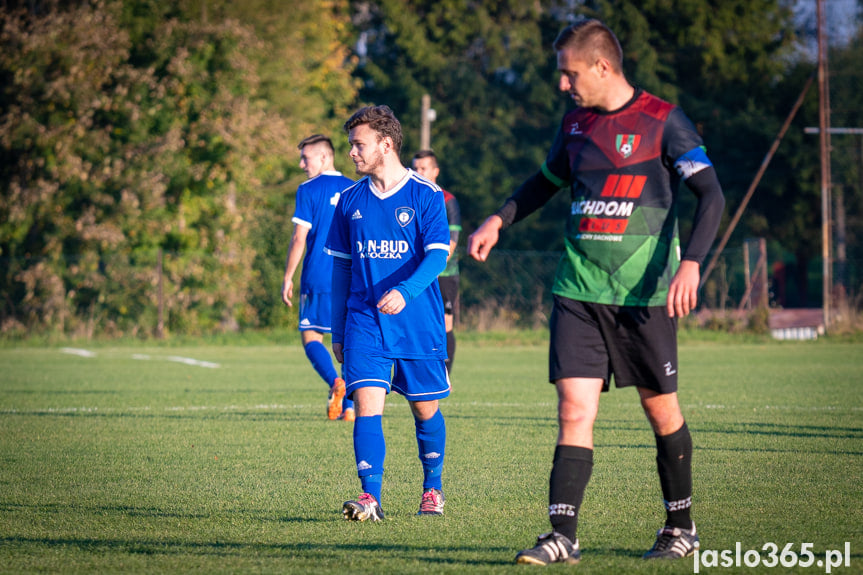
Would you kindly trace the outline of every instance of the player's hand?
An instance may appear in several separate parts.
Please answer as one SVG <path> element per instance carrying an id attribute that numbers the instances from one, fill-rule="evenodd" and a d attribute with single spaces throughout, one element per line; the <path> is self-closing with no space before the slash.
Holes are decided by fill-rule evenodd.
<path id="1" fill-rule="evenodd" d="M 338 363 L 344 363 L 343 348 L 343 344 L 334 342 L 332 345 L 332 349 L 335 357 Z"/>
<path id="2" fill-rule="evenodd" d="M 697 294 L 700 278 L 700 267 L 697 262 L 689 260 L 683 260 L 669 287 L 669 292 L 667 302 L 667 309 L 669 317 L 684 317 L 697 306 Z"/>
<path id="3" fill-rule="evenodd" d="M 491 250 L 499 240 L 499 233 L 503 223 L 502 219 L 496 215 L 492 215 L 476 230 L 469 236 L 467 248 L 469 255 L 478 261 L 485 262 Z"/>
<path id="4" fill-rule="evenodd" d="M 377 305 L 379 311 L 384 314 L 391 315 L 395 315 L 401 312 L 406 307 L 406 303 L 404 297 L 399 290 L 391 289 L 382 296 Z"/>
<path id="5" fill-rule="evenodd" d="M 289 307 L 292 307 L 292 301 L 293 284 L 292 280 L 285 280 L 282 286 L 281 295 L 283 303 Z"/>

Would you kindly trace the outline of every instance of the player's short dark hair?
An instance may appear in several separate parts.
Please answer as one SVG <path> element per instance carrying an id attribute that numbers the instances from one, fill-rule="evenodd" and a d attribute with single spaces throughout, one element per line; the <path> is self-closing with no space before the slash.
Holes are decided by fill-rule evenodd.
<path id="1" fill-rule="evenodd" d="M 334 147 L 330 138 L 324 135 L 320 134 L 314 134 L 303 139 L 298 145 L 298 149 L 302 151 L 305 146 L 312 145 L 320 143 L 325 143 L 328 147 L 331 152 L 334 152 Z"/>
<path id="2" fill-rule="evenodd" d="M 438 160 L 436 154 L 431 150 L 421 150 L 416 152 L 411 161 L 427 158 L 431 158 L 433 162 L 434 167 L 437 168 L 439 167 Z"/>
<path id="3" fill-rule="evenodd" d="M 595 19 L 583 19 L 563 29 L 556 38 L 553 45 L 555 50 L 570 49 L 581 55 L 586 62 L 591 64 L 599 57 L 607 58 L 615 72 L 622 72 L 623 60 L 623 52 L 620 44 L 616 36 L 605 24 Z"/>
<path id="4" fill-rule="evenodd" d="M 391 109 L 385 105 L 367 106 L 362 108 L 353 114 L 344 125 L 345 132 L 348 132 L 355 127 L 364 124 L 368 124 L 370 128 L 378 134 L 378 141 L 384 137 L 390 137 L 393 142 L 393 146 L 396 154 L 400 154 L 403 138 L 401 125 Z"/>

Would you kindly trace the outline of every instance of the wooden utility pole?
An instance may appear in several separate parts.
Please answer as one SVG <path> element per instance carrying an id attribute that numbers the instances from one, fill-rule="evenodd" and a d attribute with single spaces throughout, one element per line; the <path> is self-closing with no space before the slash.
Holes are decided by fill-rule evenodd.
<path id="1" fill-rule="evenodd" d="M 763 238 L 758 238 L 758 250 L 759 254 L 754 273 L 750 275 L 749 270 L 750 262 L 748 242 L 744 242 L 745 273 L 746 285 L 746 289 L 744 295 L 739 303 L 738 310 L 740 310 L 764 307 L 769 307 L 769 301 L 766 240 Z M 758 287 L 755 298 L 755 304 L 753 307 L 753 292 L 756 286 Z"/>
<path id="2" fill-rule="evenodd" d="M 769 309 L 768 267 L 766 238 L 759 238 L 759 259 L 763 264 L 761 271 L 760 279 L 761 283 L 760 288 L 760 305 Z"/>
<path id="3" fill-rule="evenodd" d="M 431 150 L 430 135 L 431 124 L 436 118 L 436 114 L 435 110 L 431 108 L 431 100 L 429 94 L 423 94 L 421 102 L 421 119 L 420 142 L 420 150 Z"/>
<path id="4" fill-rule="evenodd" d="M 830 122 L 829 87 L 827 71 L 827 47 L 824 16 L 824 0 L 817 0 L 817 19 L 818 65 L 817 70 L 819 94 L 819 128 L 821 175 L 822 242 L 822 317 L 825 330 L 829 330 L 831 300 L 831 288 L 830 211 L 831 207 L 830 196 Z"/>
<path id="5" fill-rule="evenodd" d="M 846 212 L 844 198 L 844 191 L 841 185 L 832 190 L 832 172 L 831 178 L 832 215 L 829 222 L 835 221 L 835 249 L 831 247 L 832 258 L 835 268 L 831 278 L 831 285 L 834 289 L 833 293 L 839 301 L 832 301 L 834 307 L 839 306 L 841 312 L 847 302 L 846 298 L 847 294 L 847 231 Z M 854 135 L 863 136 L 863 127 L 830 127 L 827 131 L 830 136 L 831 144 L 833 135 Z M 857 149 L 859 157 L 859 165 L 863 167 L 863 138 L 861 138 Z M 821 130 L 817 127 L 806 127 L 803 131 L 807 134 L 820 134 Z M 863 170 L 858 170 L 861 178 L 856 188 L 863 191 Z"/>

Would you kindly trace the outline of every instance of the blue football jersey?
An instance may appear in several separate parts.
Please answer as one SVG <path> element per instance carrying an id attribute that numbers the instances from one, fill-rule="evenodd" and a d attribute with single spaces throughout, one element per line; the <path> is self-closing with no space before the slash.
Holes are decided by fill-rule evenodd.
<path id="1" fill-rule="evenodd" d="M 351 276 L 344 336 L 344 349 L 361 349 L 395 358 L 412 359 L 446 359 L 446 342 L 443 305 L 437 281 L 433 281 L 397 315 L 386 315 L 377 311 L 377 303 L 386 292 L 412 275 L 429 250 L 448 250 L 450 236 L 443 194 L 439 187 L 409 169 L 407 175 L 395 188 L 384 194 L 379 192 L 368 177 L 361 179 L 352 187 L 344 190 L 335 213 L 326 246 L 328 252 L 335 257 L 351 259 Z"/>
<path id="2" fill-rule="evenodd" d="M 306 239 L 306 248 L 301 275 L 300 294 L 315 293 L 330 293 L 332 282 L 332 259 L 324 251 L 327 236 L 335 209 L 342 191 L 355 183 L 337 171 L 326 171 L 304 182 L 297 188 L 295 212 L 292 221 L 296 224 L 309 229 Z"/>

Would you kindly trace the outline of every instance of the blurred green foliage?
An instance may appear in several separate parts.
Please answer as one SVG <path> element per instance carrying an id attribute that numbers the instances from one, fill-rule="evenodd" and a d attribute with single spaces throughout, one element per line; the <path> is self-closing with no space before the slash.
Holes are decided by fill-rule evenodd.
<path id="1" fill-rule="evenodd" d="M 296 187 L 305 177 L 298 168 L 297 141 L 315 132 L 331 135 L 337 150 L 336 167 L 349 175 L 354 173 L 341 123 L 363 103 L 388 104 L 402 121 L 406 137 L 401 156 L 406 164 L 419 146 L 421 96 L 429 93 L 436 113 L 431 142 L 441 161 L 441 184 L 460 198 L 465 237 L 542 163 L 568 100 L 558 92 L 552 41 L 562 27 L 582 16 L 602 17 L 617 33 L 624 48 L 626 73 L 632 82 L 682 106 L 701 131 L 726 192 L 729 220 L 814 66 L 804 53 L 790 1 L 704 0 L 536 0 L 313 0 L 295 4 L 272 0 L 182 0 L 6 1 L 0 10 L 0 334 L 155 335 L 161 298 L 167 333 L 198 334 L 290 325 L 297 319 L 278 299 Z M 817 142 L 801 128 L 817 124 L 817 93 L 811 90 L 732 241 L 754 234 L 769 238 L 773 258 L 789 257 L 804 271 L 821 250 Z M 560 193 L 544 209 L 503 236 L 500 250 L 556 251 L 562 248 L 562 212 L 569 210 L 567 193 Z M 837 149 L 847 219 L 849 257 L 861 259 L 861 187 L 859 146 Z M 833 49 L 835 84 L 844 101 L 840 122 L 860 126 L 860 80 L 852 74 L 861 58 L 858 43 Z M 681 211 L 684 240 L 695 199 L 683 189 Z M 471 284 L 471 299 L 480 307 L 494 294 Z M 542 298 L 528 288 L 524 299 Z"/>

